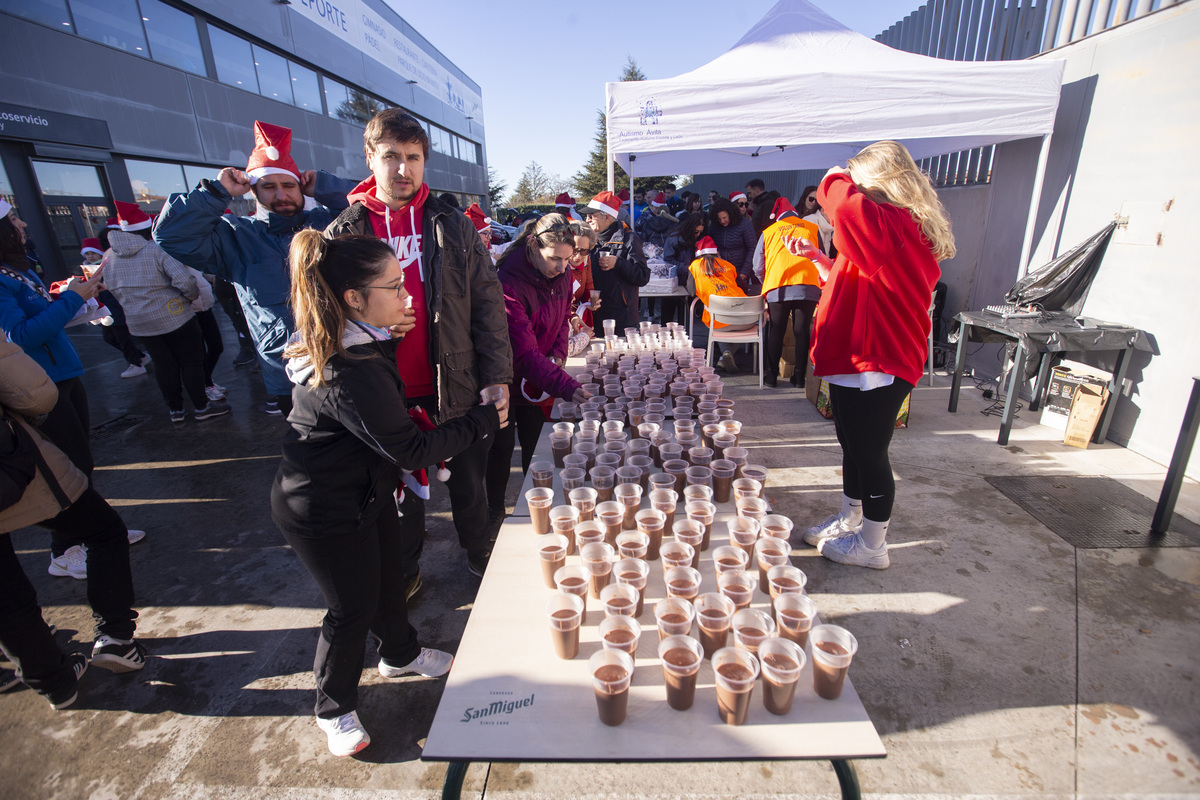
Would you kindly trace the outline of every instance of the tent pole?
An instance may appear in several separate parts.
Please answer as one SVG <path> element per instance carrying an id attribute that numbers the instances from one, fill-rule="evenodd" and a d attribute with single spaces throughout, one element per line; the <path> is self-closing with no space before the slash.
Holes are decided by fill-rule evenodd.
<path id="1" fill-rule="evenodd" d="M 1051 138 L 1051 134 L 1047 133 L 1043 137 L 1040 151 L 1028 218 L 1022 248 L 1018 280 L 1024 278 L 1028 271 L 1031 257 L 1032 243 L 1048 159 Z"/>
<path id="2" fill-rule="evenodd" d="M 615 163 L 609 150 L 607 165 L 607 189 L 611 192 L 615 192 Z"/>

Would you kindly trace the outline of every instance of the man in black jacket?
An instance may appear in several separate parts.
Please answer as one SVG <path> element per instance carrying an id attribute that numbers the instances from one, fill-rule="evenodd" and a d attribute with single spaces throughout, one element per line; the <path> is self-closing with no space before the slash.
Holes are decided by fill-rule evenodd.
<path id="1" fill-rule="evenodd" d="M 601 294 L 601 307 L 594 315 L 598 330 L 604 319 L 614 319 L 618 336 L 628 327 L 638 327 L 638 289 L 649 282 L 651 274 L 643 250 L 641 239 L 624 223 L 617 221 L 621 201 L 612 192 L 603 191 L 588 203 L 586 217 L 589 224 L 597 233 L 598 241 L 592 252 L 592 273 L 594 286 Z"/>

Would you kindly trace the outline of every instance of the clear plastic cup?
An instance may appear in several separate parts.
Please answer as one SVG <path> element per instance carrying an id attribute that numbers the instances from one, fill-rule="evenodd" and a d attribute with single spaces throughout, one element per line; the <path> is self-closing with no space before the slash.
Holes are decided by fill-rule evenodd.
<path id="1" fill-rule="evenodd" d="M 712 438 L 712 448 L 714 452 L 714 459 L 724 459 L 724 453 L 727 448 L 735 447 L 737 443 L 737 437 L 732 433 L 723 430 L 714 434 Z"/>
<path id="2" fill-rule="evenodd" d="M 673 476 L 676 479 L 675 490 L 678 495 L 682 496 L 686 485 L 686 471 L 690 465 L 686 460 L 680 459 L 673 459 L 669 460 L 664 460 L 662 468 L 665 473 Z"/>
<path id="3" fill-rule="evenodd" d="M 568 401 L 559 401 L 557 404 L 559 418 L 565 422 L 574 422 L 577 417 L 578 411 L 578 407 L 574 402 Z"/>
<path id="4" fill-rule="evenodd" d="M 614 471 L 614 485 L 615 483 L 615 470 L 622 466 L 624 461 L 623 451 L 624 451 L 623 445 L 619 445 L 620 452 L 603 452 L 598 455 L 596 459 L 596 466 L 606 466 Z"/>
<path id="5" fill-rule="evenodd" d="M 633 558 L 645 561 L 651 537 L 640 531 L 634 530 L 632 531 L 624 531 L 616 536 L 616 545 L 619 555 L 624 558 Z"/>
<path id="6" fill-rule="evenodd" d="M 658 446 L 660 460 L 660 464 L 670 460 L 682 460 L 683 448 L 676 442 L 666 442 Z"/>
<path id="7" fill-rule="evenodd" d="M 760 644 L 774 634 L 776 626 L 774 619 L 764 611 L 752 608 L 739 609 L 733 616 L 732 625 L 735 645 L 752 653 L 756 653 Z"/>
<path id="8" fill-rule="evenodd" d="M 858 646 L 856 638 L 844 628 L 834 625 L 817 625 L 810 630 L 809 639 L 812 646 L 813 686 L 817 695 L 828 700 L 837 700 L 842 692 L 846 675 Z"/>
<path id="9" fill-rule="evenodd" d="M 618 534 L 623 530 L 623 522 L 625 514 L 625 506 L 618 502 L 611 500 L 598 503 L 595 510 L 595 519 L 605 526 L 605 541 L 616 547 Z"/>
<path id="10" fill-rule="evenodd" d="M 724 455 L 726 459 L 734 462 L 736 466 L 735 479 L 743 477 L 742 473 L 742 469 L 747 462 L 748 454 L 748 449 L 741 447 L 726 448 Z"/>
<path id="11" fill-rule="evenodd" d="M 574 541 L 574 535 L 575 527 L 579 520 L 579 511 L 572 506 L 564 505 L 552 507 L 549 514 L 552 531 L 561 534 Z"/>
<path id="12" fill-rule="evenodd" d="M 568 546 L 568 539 L 560 534 L 550 533 L 538 536 L 535 542 L 542 568 L 544 582 L 548 589 L 557 589 L 553 578 L 556 571 L 566 565 L 566 561 Z"/>
<path id="13" fill-rule="evenodd" d="M 712 660 L 716 685 L 719 717 L 727 724 L 740 725 L 744 723 L 748 714 L 752 693 L 760 670 L 758 660 L 753 654 L 736 647 L 725 647 L 714 653 Z"/>
<path id="14" fill-rule="evenodd" d="M 749 556 L 743 549 L 730 545 L 722 545 L 713 549 L 712 555 L 714 570 L 717 576 L 724 572 L 732 570 L 745 570 L 749 562 Z"/>
<path id="15" fill-rule="evenodd" d="M 807 645 L 810 631 L 817 614 L 816 603 L 807 594 L 783 594 L 775 598 L 773 604 L 779 636 L 790 640 L 803 648 Z"/>
<path id="16" fill-rule="evenodd" d="M 760 536 L 755 544 L 754 553 L 759 579 L 759 590 L 764 594 L 770 594 L 770 589 L 767 573 L 771 567 L 788 564 L 791 547 L 787 541 L 772 537 Z"/>
<path id="17" fill-rule="evenodd" d="M 738 499 L 735 503 L 738 515 L 752 519 L 760 522 L 767 514 L 768 509 L 766 501 L 761 498 L 751 498 Z"/>
<path id="18" fill-rule="evenodd" d="M 768 514 L 761 519 L 761 528 L 763 535 L 770 536 L 785 540 L 789 540 L 791 536 L 794 526 L 793 520 L 785 516 L 777 514 Z"/>
<path id="19" fill-rule="evenodd" d="M 762 495 L 762 485 L 759 481 L 749 478 L 735 478 L 731 484 L 733 498 L 735 502 L 746 499 L 760 498 Z"/>
<path id="20" fill-rule="evenodd" d="M 707 466 L 692 466 L 687 468 L 686 473 L 686 479 L 687 485 L 700 485 L 712 488 L 712 476 L 711 469 Z"/>
<path id="21" fill-rule="evenodd" d="M 713 502 L 718 503 L 726 503 L 730 501 L 736 465 L 733 461 L 721 458 L 712 460 L 709 466 L 712 474 Z"/>
<path id="22" fill-rule="evenodd" d="M 586 601 L 590 579 L 590 572 L 582 566 L 570 564 L 556 571 L 554 578 L 557 591 L 578 596 L 584 601 L 585 607 L 584 613 L 586 616 Z"/>
<path id="23" fill-rule="evenodd" d="M 640 486 L 641 472 L 641 468 L 627 464 L 622 466 L 616 470 L 616 479 L 618 485 L 625 484 L 636 484 Z"/>
<path id="24" fill-rule="evenodd" d="M 658 602 L 655 606 L 654 612 L 659 632 L 660 641 L 671 635 L 689 635 L 691 630 L 696 610 L 691 602 L 679 598 L 669 597 Z"/>
<path id="25" fill-rule="evenodd" d="M 698 567 L 700 558 L 701 548 L 704 538 L 704 524 L 700 521 L 688 518 L 678 520 L 674 523 L 672 531 L 675 540 L 688 545 L 693 551 L 693 560 L 687 565 L 694 568 Z"/>
<path id="26" fill-rule="evenodd" d="M 677 566 L 691 566 L 698 558 L 698 553 L 692 546 L 677 540 L 664 542 L 660 549 L 660 557 L 662 561 L 664 571 Z"/>
<path id="27" fill-rule="evenodd" d="M 695 501 L 713 502 L 713 491 L 711 486 L 699 484 L 693 484 L 685 487 L 683 494 L 684 502 Z"/>
<path id="28" fill-rule="evenodd" d="M 642 491 L 640 484 L 636 483 L 626 483 L 615 486 L 614 495 L 617 502 L 621 503 L 624 510 L 623 525 L 624 530 L 632 530 L 636 528 L 636 514 L 640 506 Z"/>
<path id="29" fill-rule="evenodd" d="M 573 442 L 573 435 L 565 432 L 551 432 L 550 437 L 550 443 L 555 467 L 561 469 L 564 465 L 563 461 L 564 457 L 570 453 Z"/>
<path id="30" fill-rule="evenodd" d="M 571 505 L 580 511 L 580 521 L 591 521 L 594 517 L 594 513 L 598 498 L 598 493 L 595 489 L 586 487 L 572 489 L 568 495 Z"/>
<path id="31" fill-rule="evenodd" d="M 737 610 L 731 600 L 719 593 L 712 592 L 699 595 L 694 601 L 696 616 L 700 634 L 699 639 L 706 659 L 710 659 L 715 652 L 725 646 L 732 623 L 733 616 Z"/>
<path id="32" fill-rule="evenodd" d="M 589 594 L 594 599 L 599 599 L 601 590 L 610 583 L 615 553 L 613 547 L 605 542 L 592 542 L 580 548 L 580 555 L 583 566 L 589 573 Z"/>
<path id="33" fill-rule="evenodd" d="M 551 532 L 550 512 L 554 501 L 554 494 L 552 488 L 534 488 L 526 491 L 525 496 L 530 513 L 532 526 L 535 534 L 542 535 Z"/>
<path id="34" fill-rule="evenodd" d="M 577 656 L 579 648 L 579 633 L 585 611 L 585 601 L 577 595 L 557 591 L 546 604 L 546 611 L 556 655 L 562 659 L 572 659 Z"/>
<path id="35" fill-rule="evenodd" d="M 708 549 L 711 537 L 711 531 L 716 513 L 716 506 L 711 502 L 700 500 L 690 500 L 685 505 L 685 510 L 688 519 L 698 522 L 704 527 L 704 537 L 700 548 L 703 552 Z"/>
<path id="36" fill-rule="evenodd" d="M 797 684 L 806 661 L 804 650 L 793 642 L 783 638 L 772 638 L 761 643 L 757 654 L 760 664 L 763 680 L 763 692 L 764 706 L 769 713 L 776 715 L 787 715 L 791 709 Z"/>
<path id="37" fill-rule="evenodd" d="M 615 470 L 611 467 L 598 463 L 588 472 L 592 485 L 597 494 L 597 503 L 611 500 L 615 481 Z"/>
<path id="38" fill-rule="evenodd" d="M 569 494 L 572 490 L 583 487 L 586 475 L 585 469 L 578 467 L 568 467 L 560 471 L 559 478 L 564 500 L 564 504 L 569 504 Z"/>
<path id="39" fill-rule="evenodd" d="M 668 705 L 673 709 L 683 711 L 693 707 L 697 677 L 703 658 L 703 652 L 699 643 L 690 636 L 674 635 L 661 639 L 658 648 L 658 655 L 662 663 Z"/>
<path id="40" fill-rule="evenodd" d="M 738 609 L 748 608 L 753 598 L 754 590 L 756 586 L 756 580 L 751 574 L 741 570 L 730 570 L 717 575 L 717 582 L 719 590 L 734 603 Z"/>
<path id="41" fill-rule="evenodd" d="M 601 649 L 592 655 L 589 661 L 589 671 L 592 677 L 599 718 L 602 723 L 609 726 L 619 726 L 625 721 L 627 714 L 629 688 L 634 670 L 633 659 L 625 652 L 618 650 Z M 605 320 L 606 324 L 613 321 Z"/>
<path id="42" fill-rule="evenodd" d="M 767 484 L 768 470 L 766 467 L 755 464 L 746 464 L 742 469 L 742 476 L 751 479 L 756 480 L 765 488 Z"/>
<path id="43" fill-rule="evenodd" d="M 769 590 L 772 600 L 783 594 L 803 594 L 807 579 L 804 572 L 788 563 L 783 565 L 772 566 L 767 572 Z"/>
<path id="44" fill-rule="evenodd" d="M 714 455 L 713 448 L 706 446 L 694 447 L 688 449 L 688 460 L 694 466 L 708 466 L 713 459 Z"/>
<path id="45" fill-rule="evenodd" d="M 701 575 L 697 570 L 689 566 L 679 566 L 666 569 L 664 579 L 668 596 L 681 598 L 690 601 L 694 600 L 700 593 Z"/>
<path id="46" fill-rule="evenodd" d="M 644 496 L 649 493 L 649 476 L 656 469 L 653 459 L 648 455 L 627 455 L 626 463 L 629 466 L 638 468 L 640 472 L 639 479 L 639 483 L 642 487 Z"/>
<path id="47" fill-rule="evenodd" d="M 605 526 L 597 520 L 590 520 L 576 523 L 574 530 L 574 534 L 577 550 L 581 552 L 584 546 L 595 542 L 604 542 L 606 531 Z"/>
<path id="48" fill-rule="evenodd" d="M 713 438 L 716 434 L 721 432 L 719 421 L 719 416 L 715 413 L 705 413 L 700 415 L 700 419 L 703 423 L 700 430 L 702 446 L 711 449 L 713 444 Z"/>
<path id="49" fill-rule="evenodd" d="M 665 516 L 664 512 L 652 508 L 637 511 L 635 515 L 635 522 L 637 530 L 647 536 L 649 540 L 648 548 L 645 556 L 647 561 L 653 561 L 658 560 L 665 524 Z"/>
<path id="50" fill-rule="evenodd" d="M 753 549 L 759 535 L 761 527 L 758 521 L 742 517 L 734 517 L 726 521 L 730 544 L 746 553 L 748 559 L 752 559 L 754 555 Z"/>
<path id="51" fill-rule="evenodd" d="M 595 442 L 580 441 L 575 444 L 573 450 L 573 455 L 579 455 L 585 457 L 585 463 L 581 465 L 574 463 L 569 463 L 569 457 L 564 457 L 564 466 L 582 466 L 586 471 L 595 465 L 595 460 L 599 451 L 599 445 Z"/>
<path id="52" fill-rule="evenodd" d="M 622 558 L 614 565 L 613 572 L 615 580 L 621 584 L 627 584 L 638 590 L 638 598 L 634 616 L 640 618 L 643 612 L 644 594 L 648 580 L 649 566 L 643 559 L 635 558 Z"/>
<path id="53" fill-rule="evenodd" d="M 532 480 L 532 484 L 534 488 L 553 488 L 553 475 L 554 465 L 552 461 L 537 461 L 530 464 L 530 476 Z"/>
<path id="54" fill-rule="evenodd" d="M 641 625 L 633 616 L 611 615 L 606 617 L 599 623 L 598 630 L 602 647 L 606 649 L 614 649 L 627 653 L 631 658 L 635 658 L 641 634 Z M 629 591 L 633 587 L 623 587 Z"/>
<path id="55" fill-rule="evenodd" d="M 637 609 L 640 604 L 640 592 L 633 586 L 629 584 L 611 582 L 601 591 L 600 600 L 606 616 L 622 616 L 637 617 Z"/>

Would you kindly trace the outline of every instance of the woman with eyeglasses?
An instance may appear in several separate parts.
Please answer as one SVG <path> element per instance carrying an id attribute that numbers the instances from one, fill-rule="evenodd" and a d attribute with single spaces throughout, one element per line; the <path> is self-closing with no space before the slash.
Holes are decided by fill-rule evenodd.
<path id="1" fill-rule="evenodd" d="M 567 354 L 572 286 L 569 263 L 575 253 L 576 242 L 571 223 L 562 214 L 550 213 L 527 225 L 501 260 L 498 270 L 503 289 L 513 355 L 514 384 L 510 388 L 512 424 L 501 430 L 491 446 L 485 480 L 492 519 L 502 518 L 506 507 L 505 496 L 516 439 L 520 441 L 522 453 L 522 472 L 527 471 L 554 398 L 582 402 L 592 396 L 563 369 Z"/>
<path id="2" fill-rule="evenodd" d="M 390 245 L 374 236 L 357 235 L 325 240 L 319 231 L 308 229 L 297 233 L 290 246 L 291 303 L 297 328 L 284 351 L 287 373 L 294 386 L 290 425 L 271 495 L 271 516 L 324 595 L 327 606 L 318 641 L 314 669 L 317 688 L 315 714 L 333 755 L 353 755 L 371 742 L 357 715 L 358 691 L 368 634 L 377 642 L 380 674 L 388 679 L 413 674 L 434 678 L 450 671 L 452 655 L 421 646 L 407 615 L 405 582 L 397 578 L 411 572 L 410 556 L 403 543 L 394 495 L 403 470 L 414 471 L 451 458 L 499 430 L 507 415 L 493 405 L 475 405 L 466 414 L 436 427 L 405 414 L 405 392 L 395 359 L 400 331 L 409 326 L 404 274 Z"/>
<path id="3" fill-rule="evenodd" d="M 802 219 L 817 225 L 819 232 L 819 246 L 821 251 L 832 260 L 836 255 L 836 250 L 833 244 L 833 226 L 828 217 L 821 208 L 817 200 L 817 186 L 810 185 L 801 193 L 797 211 Z"/>
<path id="4" fill-rule="evenodd" d="M 590 255 L 597 242 L 596 233 L 583 221 L 571 220 L 570 224 L 574 240 L 574 250 L 568 262 L 572 279 L 573 295 L 571 310 L 572 314 L 578 314 L 581 305 L 586 304 L 593 314 L 600 304 L 598 295 L 593 299 L 592 294 L 595 290 L 592 276 Z M 583 320 L 591 328 L 590 320 Z"/>

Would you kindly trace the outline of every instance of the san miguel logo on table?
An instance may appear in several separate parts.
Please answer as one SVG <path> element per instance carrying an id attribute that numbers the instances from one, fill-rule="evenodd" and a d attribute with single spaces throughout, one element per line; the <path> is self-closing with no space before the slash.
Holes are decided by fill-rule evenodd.
<path id="1" fill-rule="evenodd" d="M 480 708 L 470 707 L 464 710 L 463 716 L 459 721 L 465 723 L 512 714 L 519 709 L 530 707 L 534 704 L 535 695 L 531 693 L 528 697 L 518 700 L 495 700 L 488 705 Z M 496 693 L 500 694 L 510 694 L 508 693 Z M 497 724 L 493 722 L 489 724 Z"/>

